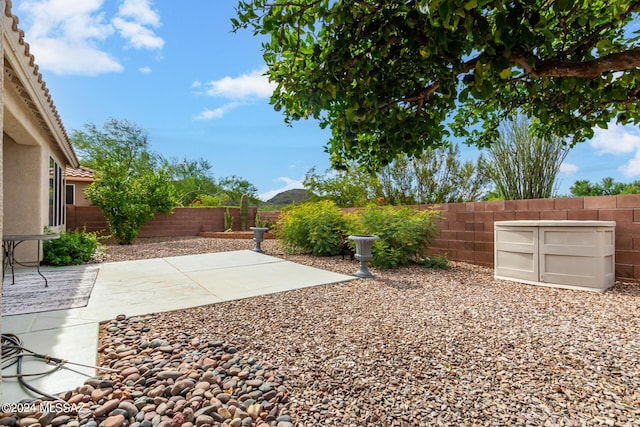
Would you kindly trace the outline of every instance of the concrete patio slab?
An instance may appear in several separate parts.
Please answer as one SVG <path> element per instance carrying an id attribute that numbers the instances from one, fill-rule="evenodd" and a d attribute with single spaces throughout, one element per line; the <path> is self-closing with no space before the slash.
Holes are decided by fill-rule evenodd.
<path id="1" fill-rule="evenodd" d="M 12 333 L 19 336 L 25 347 L 37 353 L 49 355 L 85 365 L 96 365 L 99 322 L 113 319 L 120 314 L 132 316 L 183 309 L 279 292 L 352 280 L 354 276 L 348 276 L 305 266 L 249 250 L 99 264 L 100 270 L 87 306 L 80 308 L 2 317 L 2 333 Z M 66 364 L 65 367 L 49 375 L 28 378 L 28 383 L 40 390 L 52 394 L 74 389 L 96 373 L 94 368 Z M 14 403 L 40 397 L 36 394 L 23 388 L 15 378 L 7 377 L 16 373 L 15 365 L 2 371 L 3 378 L 0 387 L 0 403 Z M 28 373 L 42 372 L 50 368 L 41 361 L 24 359 L 23 372 Z"/>

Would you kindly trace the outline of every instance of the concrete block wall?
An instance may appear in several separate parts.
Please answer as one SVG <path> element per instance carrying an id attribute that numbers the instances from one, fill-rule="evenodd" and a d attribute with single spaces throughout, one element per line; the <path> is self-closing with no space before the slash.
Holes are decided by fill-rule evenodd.
<path id="1" fill-rule="evenodd" d="M 616 279 L 621 280 L 640 281 L 640 195 L 620 195 L 595 197 L 483 202 L 454 203 L 434 206 L 421 205 L 420 209 L 437 208 L 443 217 L 439 222 L 440 233 L 432 246 L 432 252 L 446 253 L 450 260 L 462 261 L 484 266 L 493 267 L 494 235 L 494 222 L 508 220 L 599 220 L 616 222 Z"/>
<path id="2" fill-rule="evenodd" d="M 101 232 L 106 231 L 107 228 L 104 216 L 98 208 L 85 206 L 66 205 L 66 217 L 65 222 L 67 230 L 84 229 L 89 232 Z"/>
<path id="3" fill-rule="evenodd" d="M 267 212 L 260 212 L 260 217 L 263 221 L 267 221 L 270 223 L 274 224 L 279 220 L 280 216 L 280 211 L 271 211 Z"/>
<path id="4" fill-rule="evenodd" d="M 172 215 L 158 214 L 140 229 L 139 237 L 157 237 L 194 236 L 207 231 L 224 231 L 224 218 L 225 208 L 175 208 Z M 66 229 L 82 229 L 86 227 L 86 231 L 108 233 L 106 222 L 102 213 L 97 207 L 92 206 L 88 207 L 67 205 L 66 210 Z M 234 217 L 233 230 L 240 230 L 240 216 L 239 209 L 230 209 L 230 214 Z M 248 227 L 253 226 L 257 208 L 250 207 L 248 213 Z"/>

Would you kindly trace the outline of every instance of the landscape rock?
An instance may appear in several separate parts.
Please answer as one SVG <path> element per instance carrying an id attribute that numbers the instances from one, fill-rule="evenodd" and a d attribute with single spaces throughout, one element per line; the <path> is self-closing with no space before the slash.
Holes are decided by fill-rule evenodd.
<path id="1" fill-rule="evenodd" d="M 449 270 L 426 269 L 415 265 L 394 270 L 371 270 L 376 277 L 296 290 L 172 312 L 119 317 L 100 325 L 98 364 L 118 371 L 103 374 L 62 395 L 66 401 L 83 407 L 75 413 L 56 413 L 50 422 L 70 427 L 124 426 L 157 427 L 197 426 L 274 427 L 331 426 L 480 426 L 491 425 L 536 426 L 640 426 L 640 284 L 620 282 L 603 294 L 538 287 L 494 279 L 492 269 L 454 262 Z M 248 241 L 189 238 L 183 240 L 140 239 L 124 248 L 109 245 L 106 261 L 253 248 Z M 349 275 L 357 270 L 357 263 L 335 257 L 322 258 L 285 254 L 274 241 L 266 240 L 262 247 L 268 254 L 306 265 Z M 0 425 L 33 425 L 44 415 L 0 413 Z"/>

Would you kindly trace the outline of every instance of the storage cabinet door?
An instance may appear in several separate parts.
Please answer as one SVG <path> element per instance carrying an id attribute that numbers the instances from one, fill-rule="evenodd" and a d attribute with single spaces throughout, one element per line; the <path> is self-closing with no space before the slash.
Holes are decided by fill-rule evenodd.
<path id="1" fill-rule="evenodd" d="M 538 236 L 539 234 L 538 227 L 515 227 L 511 226 L 505 227 L 495 225 L 494 232 L 495 251 L 494 255 L 495 265 L 495 276 L 529 281 L 535 282 L 539 281 L 539 258 L 538 253 L 539 241 Z"/>
<path id="2" fill-rule="evenodd" d="M 541 227 L 540 232 L 540 282 L 594 288 L 606 288 L 614 281 L 614 229 L 599 227 Z"/>

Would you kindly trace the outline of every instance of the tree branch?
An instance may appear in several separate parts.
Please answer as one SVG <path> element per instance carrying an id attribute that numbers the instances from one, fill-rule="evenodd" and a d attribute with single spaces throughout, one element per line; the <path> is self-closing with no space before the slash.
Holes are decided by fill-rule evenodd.
<path id="1" fill-rule="evenodd" d="M 421 106 L 438 90 L 440 86 L 440 82 L 434 82 L 427 86 L 416 94 L 402 98 L 400 101 L 406 103 L 413 103 L 417 104 Z M 467 73 L 474 69 L 476 64 L 478 60 L 478 56 L 464 63 L 461 69 L 455 76 L 456 77 Z"/>
<path id="2" fill-rule="evenodd" d="M 596 27 L 592 33 L 565 51 L 561 52 L 562 55 L 566 57 L 580 49 L 593 46 L 599 38 L 602 32 L 607 29 L 612 27 L 620 22 L 622 22 L 632 13 L 640 9 L 640 1 L 637 1 L 630 5 L 627 11 L 621 14 L 617 18 Z"/>
<path id="3" fill-rule="evenodd" d="M 614 53 L 595 59 L 587 61 L 575 61 L 555 60 L 538 61 L 532 66 L 529 65 L 524 57 L 519 57 L 511 58 L 514 62 L 523 67 L 526 73 L 538 77 L 576 77 L 588 79 L 593 79 L 598 77 L 608 71 L 623 71 L 629 69 L 640 67 L 640 49 L 623 52 Z"/>
<path id="4" fill-rule="evenodd" d="M 628 96 L 626 100 L 618 101 L 611 101 L 612 104 L 623 105 L 628 105 L 633 103 L 638 102 L 638 98 L 640 93 L 640 84 L 628 93 Z"/>

